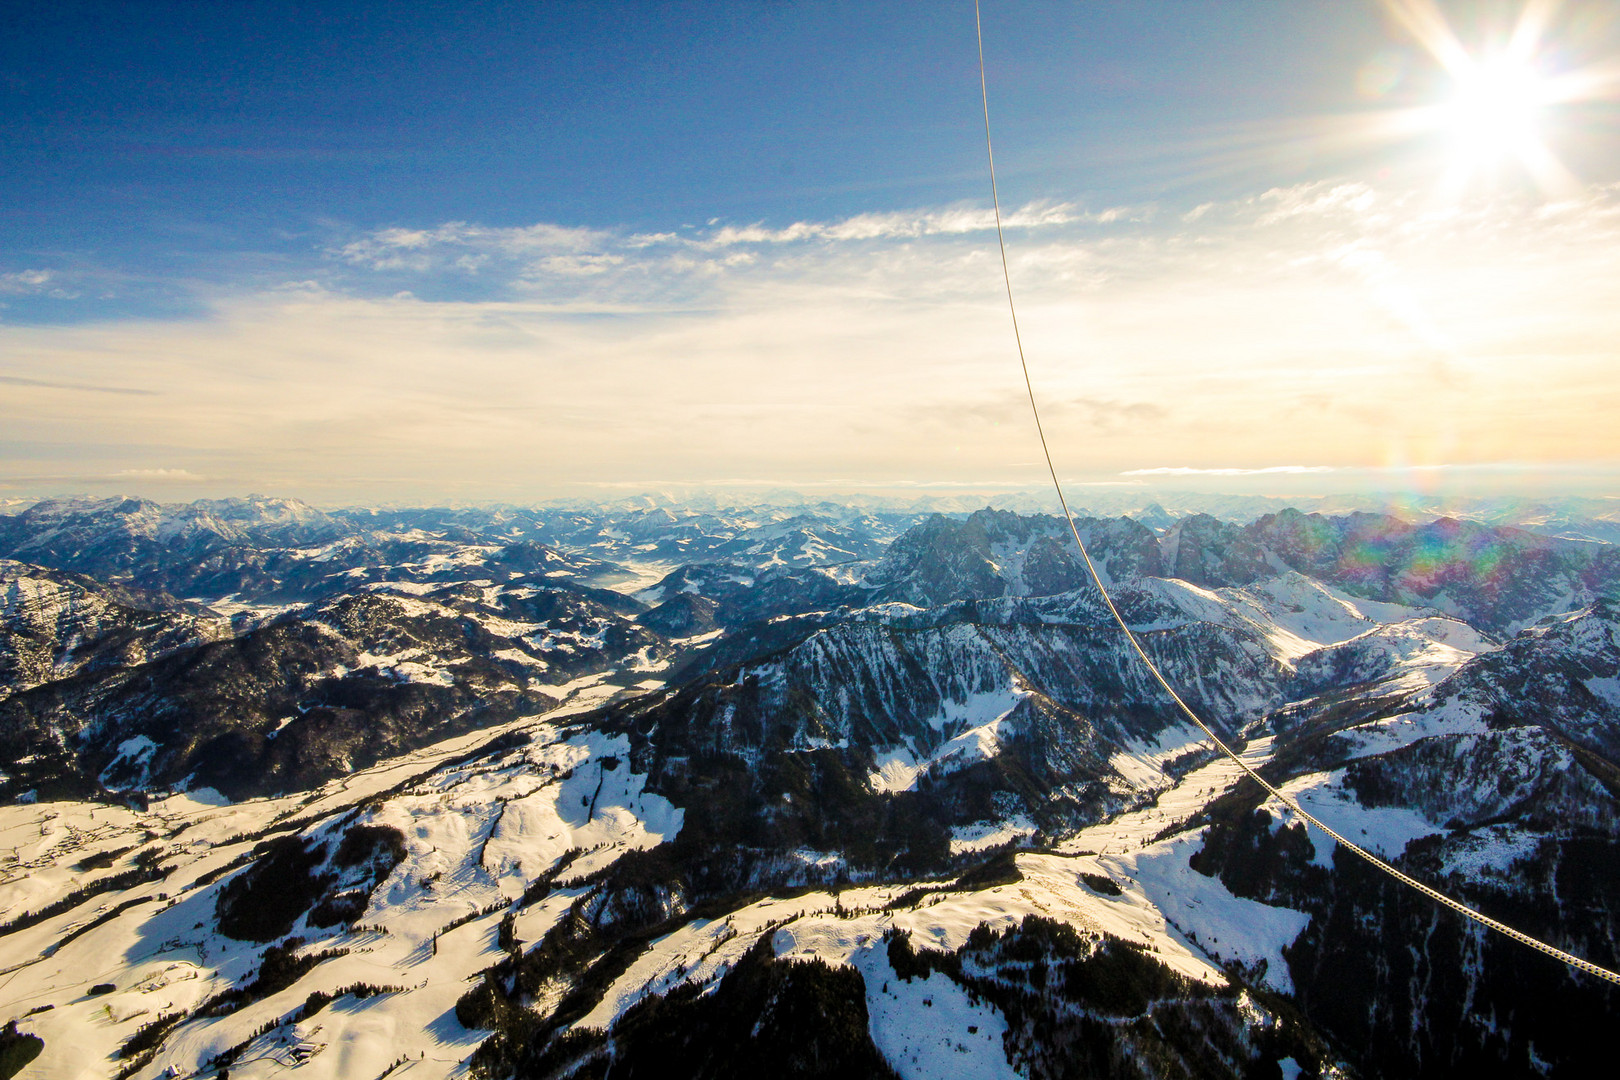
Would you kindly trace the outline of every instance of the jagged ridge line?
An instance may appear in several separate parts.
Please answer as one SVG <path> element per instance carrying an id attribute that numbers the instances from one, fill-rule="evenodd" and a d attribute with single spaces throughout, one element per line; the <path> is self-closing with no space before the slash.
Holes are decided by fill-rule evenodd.
<path id="1" fill-rule="evenodd" d="M 1378 855 L 1354 843 L 1305 810 L 1294 798 L 1282 792 L 1232 750 L 1189 706 L 1148 655 L 1114 603 L 1076 527 L 1045 436 L 1018 325 L 1005 245 L 994 165 L 983 48 L 980 0 L 973 0 L 987 152 L 999 252 L 1015 341 L 1032 413 L 1043 454 L 1068 525 L 1089 574 L 1098 589 L 1107 608 L 1138 657 L 1180 710 L 1211 740 L 1212 744 L 1269 794 L 1306 821 L 1389 876 L 1479 924 L 1544 953 L 1576 969 L 1620 985 L 1620 974 L 1588 961 L 1494 919 L 1404 873 Z"/>

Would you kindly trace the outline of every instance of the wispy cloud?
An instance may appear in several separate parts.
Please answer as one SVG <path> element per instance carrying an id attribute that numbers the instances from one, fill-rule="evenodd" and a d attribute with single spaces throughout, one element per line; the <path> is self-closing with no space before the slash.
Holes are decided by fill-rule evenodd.
<path id="1" fill-rule="evenodd" d="M 71 299 L 79 295 L 64 284 L 61 273 L 48 269 L 36 268 L 9 272 L 0 272 L 0 295 L 23 296 L 45 295 L 58 299 Z"/>
<path id="2" fill-rule="evenodd" d="M 1363 183 L 1330 183 L 1318 182 L 1268 190 L 1259 197 L 1258 202 L 1264 209 L 1256 223 L 1262 226 L 1275 225 L 1293 218 L 1307 217 L 1328 218 L 1365 214 L 1377 206 L 1379 200 L 1371 187 Z"/>
<path id="3" fill-rule="evenodd" d="M 1221 477 L 1311 474 L 1331 473 L 1339 470 L 1333 466 L 1316 466 L 1283 465 L 1252 468 L 1228 467 L 1158 467 L 1123 470 L 1121 476 L 1155 476 L 1172 477 L 1216 476 Z"/>
<path id="4" fill-rule="evenodd" d="M 157 392 L 146 389 L 121 386 L 78 383 L 47 379 L 0 375 L 0 384 L 35 388 L 107 394 L 143 396 L 157 396 Z"/>
<path id="5" fill-rule="evenodd" d="M 340 260 L 378 270 L 427 270 L 449 259 L 460 268 L 476 272 L 478 255 L 487 258 L 495 254 L 516 258 L 542 258 L 599 251 L 614 239 L 613 234 L 597 230 L 545 224 L 508 228 L 488 227 L 452 221 L 430 229 L 385 228 L 338 246 L 333 252 Z"/>
<path id="6" fill-rule="evenodd" d="M 27 269 L 19 271 L 0 273 L 0 293 L 10 293 L 17 294 L 37 292 L 46 288 L 56 275 L 52 271 L 41 269 Z"/>
<path id="7" fill-rule="evenodd" d="M 132 481 L 193 484 L 204 481 L 208 478 L 185 469 L 169 468 L 131 468 L 117 471 L 109 478 L 114 481 Z"/>
<path id="8" fill-rule="evenodd" d="M 501 228 L 452 221 L 433 228 L 385 228 L 332 246 L 328 252 L 338 263 L 377 272 L 446 273 L 489 279 L 532 286 L 536 279 L 594 277 L 620 270 L 641 274 L 708 275 L 757 264 L 749 249 L 819 245 L 855 245 L 985 233 L 995 229 L 994 212 L 990 207 L 961 204 L 940 208 L 861 214 L 830 222 L 800 221 L 783 226 L 718 224 L 676 232 L 647 233 L 547 225 Z M 1087 224 L 1100 226 L 1146 219 L 1150 210 L 1116 207 L 1090 213 L 1068 202 L 1033 202 L 1004 214 L 1003 227 L 1025 233 Z"/>
<path id="9" fill-rule="evenodd" d="M 183 469 L 153 468 L 127 468 L 110 472 L 78 471 L 33 474 L 13 473 L 0 478 L 0 489 L 11 489 L 31 485 L 49 485 L 78 490 L 89 488 L 110 488 L 116 491 L 147 488 L 152 485 L 169 486 L 192 486 L 208 483 L 212 478 Z"/>
<path id="10" fill-rule="evenodd" d="M 724 226 L 692 242 L 698 247 L 725 247 L 741 244 L 785 244 L 815 241 L 846 242 L 921 238 L 931 236 L 955 236 L 992 230 L 996 227 L 993 208 L 960 205 L 932 211 L 905 211 L 863 214 L 828 223 L 801 221 L 776 230 L 760 224 L 744 226 Z M 1126 208 L 1112 208 L 1089 214 L 1071 203 L 1033 202 L 1002 215 L 1005 229 L 1040 229 L 1081 223 L 1108 224 L 1132 218 L 1134 212 Z"/>
<path id="11" fill-rule="evenodd" d="M 207 319 L 57 327 L 0 327 L 0 386 L 11 399 L 0 479 L 59 473 L 72 460 L 81 474 L 109 476 L 138 461 L 269 489 L 364 495 L 365 484 L 466 497 L 519 498 L 628 477 L 766 477 L 803 486 L 823 479 L 1030 482 L 1036 456 L 985 208 L 968 205 L 775 227 L 714 225 L 657 234 L 538 225 L 513 230 L 460 223 L 350 237 L 326 250 L 321 265 L 289 268 L 287 287 L 216 296 Z M 1496 199 L 1440 207 L 1413 193 L 1352 184 L 1309 184 L 1196 207 L 1104 216 L 1062 202 L 1025 207 L 1009 248 L 1024 340 L 1060 470 L 1080 483 L 1247 477 L 1337 484 L 1391 463 L 1620 460 L 1613 375 L 1620 311 L 1613 298 L 1613 253 L 1620 248 L 1620 190 L 1599 187 L 1556 205 Z"/>

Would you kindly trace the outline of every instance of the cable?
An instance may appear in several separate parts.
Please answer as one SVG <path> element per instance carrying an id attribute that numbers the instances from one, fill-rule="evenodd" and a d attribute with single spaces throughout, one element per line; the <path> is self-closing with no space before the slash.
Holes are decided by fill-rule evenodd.
<path id="1" fill-rule="evenodd" d="M 1135 653 L 1180 710 L 1210 739 L 1213 745 L 1266 791 L 1300 817 L 1389 876 L 1479 924 L 1544 953 L 1580 971 L 1620 985 L 1620 975 L 1499 922 L 1413 878 L 1370 851 L 1355 844 L 1305 810 L 1295 799 L 1276 788 L 1222 741 L 1176 691 L 1144 649 L 1117 608 L 1079 535 L 1048 447 L 1017 322 L 996 183 L 988 101 L 979 0 L 973 0 L 988 161 L 998 244 L 1014 334 L 1028 398 L 1042 450 L 1066 521 L 1089 574 L 1108 609 Z"/>

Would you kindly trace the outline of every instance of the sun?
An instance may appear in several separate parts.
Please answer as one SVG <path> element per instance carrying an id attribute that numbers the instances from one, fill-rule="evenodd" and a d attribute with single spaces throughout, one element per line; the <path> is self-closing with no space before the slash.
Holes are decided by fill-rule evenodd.
<path id="1" fill-rule="evenodd" d="M 1455 152 L 1465 164 L 1487 166 L 1509 157 L 1520 159 L 1535 152 L 1540 143 L 1538 125 L 1542 111 L 1551 99 L 1548 82 L 1531 66 L 1506 56 L 1480 61 L 1471 59 L 1453 74 L 1455 85 L 1452 96 L 1440 107 L 1439 126 L 1452 143 Z"/>
<path id="2" fill-rule="evenodd" d="M 1384 118 L 1385 130 L 1390 135 L 1434 138 L 1447 149 L 1450 163 L 1441 187 L 1455 194 L 1480 179 L 1490 182 L 1521 170 L 1548 196 L 1564 195 L 1578 188 L 1578 181 L 1560 162 L 1546 139 L 1550 116 L 1558 106 L 1609 96 L 1617 82 L 1615 67 L 1560 70 L 1556 60 L 1561 51 L 1547 41 L 1557 0 L 1524 0 L 1516 19 L 1470 49 L 1463 44 L 1434 0 L 1382 0 L 1393 21 L 1432 56 L 1446 79 L 1445 90 L 1427 105 L 1393 111 Z"/>

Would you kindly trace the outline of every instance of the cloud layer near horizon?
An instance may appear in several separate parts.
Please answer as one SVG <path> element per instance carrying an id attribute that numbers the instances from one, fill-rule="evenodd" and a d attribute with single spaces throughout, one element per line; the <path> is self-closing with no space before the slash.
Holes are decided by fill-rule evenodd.
<path id="1" fill-rule="evenodd" d="M 22 493 L 131 481 L 342 498 L 541 498 L 630 477 L 696 482 L 743 475 L 793 485 L 844 477 L 853 482 L 1038 481 L 1042 472 L 1012 344 L 988 209 L 963 205 L 782 226 L 713 224 L 652 234 L 540 224 L 511 229 L 450 222 L 430 229 L 389 229 L 334 240 L 303 279 L 274 289 L 216 292 L 207 318 L 49 327 L 0 326 L 0 389 L 8 416 L 2 483 Z M 1558 205 L 1500 200 L 1441 205 L 1415 194 L 1325 182 L 1180 210 L 1033 204 L 1011 212 L 1009 240 L 1024 340 L 1060 469 L 1081 479 L 1339 468 L 1505 462 L 1620 463 L 1613 370 L 1620 319 L 1613 288 L 1620 251 L 1620 191 L 1596 188 Z"/>

